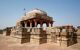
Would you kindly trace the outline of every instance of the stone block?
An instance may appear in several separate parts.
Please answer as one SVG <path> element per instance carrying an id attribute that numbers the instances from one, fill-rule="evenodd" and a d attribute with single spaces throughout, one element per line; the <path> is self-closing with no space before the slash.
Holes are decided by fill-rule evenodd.
<path id="1" fill-rule="evenodd" d="M 42 44 L 47 43 L 47 38 L 40 38 L 39 40 L 39 44 Z"/>
<path id="2" fill-rule="evenodd" d="M 68 45 L 66 40 L 64 41 L 62 41 L 58 44 L 61 46 L 67 47 Z"/>
<path id="3" fill-rule="evenodd" d="M 29 37 L 34 38 L 40 38 L 39 35 L 40 34 L 31 34 L 31 36 Z"/>
<path id="4" fill-rule="evenodd" d="M 80 43 L 80 36 L 77 36 L 77 42 Z"/>
<path id="5" fill-rule="evenodd" d="M 51 35 L 49 34 L 47 34 L 47 38 L 51 39 Z"/>
<path id="6" fill-rule="evenodd" d="M 37 38 L 31 38 L 30 41 L 31 44 L 34 44 L 39 45 L 39 39 Z"/>
<path id="7" fill-rule="evenodd" d="M 52 39 L 51 38 L 47 38 L 47 43 L 53 42 L 52 41 Z"/>
<path id="8" fill-rule="evenodd" d="M 3 35 L 6 36 L 6 31 L 3 31 Z"/>

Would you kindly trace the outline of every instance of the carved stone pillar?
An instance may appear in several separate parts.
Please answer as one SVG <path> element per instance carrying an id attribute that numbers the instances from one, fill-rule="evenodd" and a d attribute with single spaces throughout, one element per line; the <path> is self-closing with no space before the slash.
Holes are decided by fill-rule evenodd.
<path id="1" fill-rule="evenodd" d="M 30 20 L 30 27 L 32 27 L 32 22 Z"/>
<path id="2" fill-rule="evenodd" d="M 37 27 L 37 22 L 38 21 L 34 20 L 34 26 Z"/>
<path id="3" fill-rule="evenodd" d="M 25 25 L 26 28 L 26 23 L 24 23 Z"/>
<path id="4" fill-rule="evenodd" d="M 27 27 L 27 23 L 25 21 L 24 23 L 24 27 Z"/>
<path id="5" fill-rule="evenodd" d="M 27 22 L 25 23 L 26 25 L 27 28 Z"/>
<path id="6" fill-rule="evenodd" d="M 49 22 L 46 23 L 47 27 L 49 27 Z"/>
<path id="7" fill-rule="evenodd" d="M 42 27 L 43 23 L 41 21 L 40 23 L 40 27 Z"/>
<path id="8" fill-rule="evenodd" d="M 29 27 L 27 25 L 27 22 L 25 22 L 25 27 Z"/>
<path id="9" fill-rule="evenodd" d="M 37 22 L 35 20 L 35 27 L 37 27 Z"/>
<path id="10" fill-rule="evenodd" d="M 51 27 L 51 23 L 49 23 L 49 27 Z"/>
<path id="11" fill-rule="evenodd" d="M 51 28 L 53 26 L 53 22 L 51 22 Z"/>

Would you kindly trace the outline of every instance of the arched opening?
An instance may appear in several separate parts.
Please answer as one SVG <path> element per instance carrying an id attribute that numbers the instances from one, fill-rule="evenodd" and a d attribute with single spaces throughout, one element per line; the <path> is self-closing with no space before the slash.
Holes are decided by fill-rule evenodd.
<path id="1" fill-rule="evenodd" d="M 51 26 L 52 28 L 53 26 L 53 21 L 50 22 Z"/>
<path id="2" fill-rule="evenodd" d="M 27 22 L 27 27 L 30 27 L 30 22 Z"/>
<path id="3" fill-rule="evenodd" d="M 45 21 L 43 21 L 43 27 L 48 27 L 48 23 Z"/>
<path id="4" fill-rule="evenodd" d="M 46 30 L 47 25 L 45 24 L 47 23 L 43 23 L 43 27 L 42 25 L 44 31 L 45 30 Z"/>
<path id="5" fill-rule="evenodd" d="M 32 27 L 35 27 L 35 23 L 36 22 L 32 21 Z"/>
<path id="6" fill-rule="evenodd" d="M 26 24 L 22 23 L 22 27 L 25 27 L 25 25 Z"/>
<path id="7" fill-rule="evenodd" d="M 37 27 L 40 28 L 40 22 L 37 22 Z"/>
<path id="8" fill-rule="evenodd" d="M 47 27 L 46 22 L 45 24 L 44 22 L 42 27 Z"/>

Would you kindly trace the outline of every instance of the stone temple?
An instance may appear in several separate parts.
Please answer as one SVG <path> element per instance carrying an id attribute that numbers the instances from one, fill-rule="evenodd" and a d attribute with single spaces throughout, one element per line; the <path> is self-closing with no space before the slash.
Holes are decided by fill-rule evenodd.
<path id="1" fill-rule="evenodd" d="M 80 36 L 77 35 L 80 35 L 80 30 L 79 28 L 77 32 L 74 27 L 72 25 L 60 26 L 54 27 L 53 25 L 54 21 L 52 17 L 48 16 L 48 15 L 45 11 L 38 9 L 34 9 L 24 14 L 24 16 L 21 16 L 23 17 L 16 22 L 16 26 L 10 28 L 6 28 L 3 32 L 3 35 L 12 36 L 10 37 L 16 38 L 19 43 L 23 44 L 24 43 L 28 43 L 40 45 L 41 44 L 48 43 L 52 42 L 57 44 L 61 46 L 69 46 L 78 42 L 80 42 L 80 39 L 76 37 L 80 37 Z M 44 24 L 46 24 L 46 27 L 43 27 Z"/>
<path id="2" fill-rule="evenodd" d="M 53 23 L 53 21 L 52 17 L 48 16 L 46 12 L 43 11 L 38 9 L 35 9 L 27 13 L 24 13 L 26 14 L 22 17 L 23 18 L 19 20 L 21 21 L 17 21 L 16 27 L 25 27 L 23 28 L 30 27 L 37 27 L 37 26 L 39 23 L 41 28 L 42 26 L 45 22 L 48 28 L 50 23 L 52 27 Z"/>

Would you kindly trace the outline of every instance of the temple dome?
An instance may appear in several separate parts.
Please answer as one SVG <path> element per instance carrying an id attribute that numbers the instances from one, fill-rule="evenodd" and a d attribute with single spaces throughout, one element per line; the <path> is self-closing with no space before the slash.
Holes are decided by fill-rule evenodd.
<path id="1" fill-rule="evenodd" d="M 34 9 L 30 11 L 25 13 L 25 14 L 22 18 L 21 20 L 26 20 L 34 18 L 40 18 L 38 19 L 42 18 L 40 19 L 52 20 L 52 17 L 47 16 L 47 13 L 45 11 L 35 8 L 37 9 Z"/>
<path id="2" fill-rule="evenodd" d="M 26 15 L 36 14 L 43 15 L 47 15 L 47 13 L 46 12 L 36 8 L 37 9 L 33 9 L 33 10 L 26 13 Z"/>

